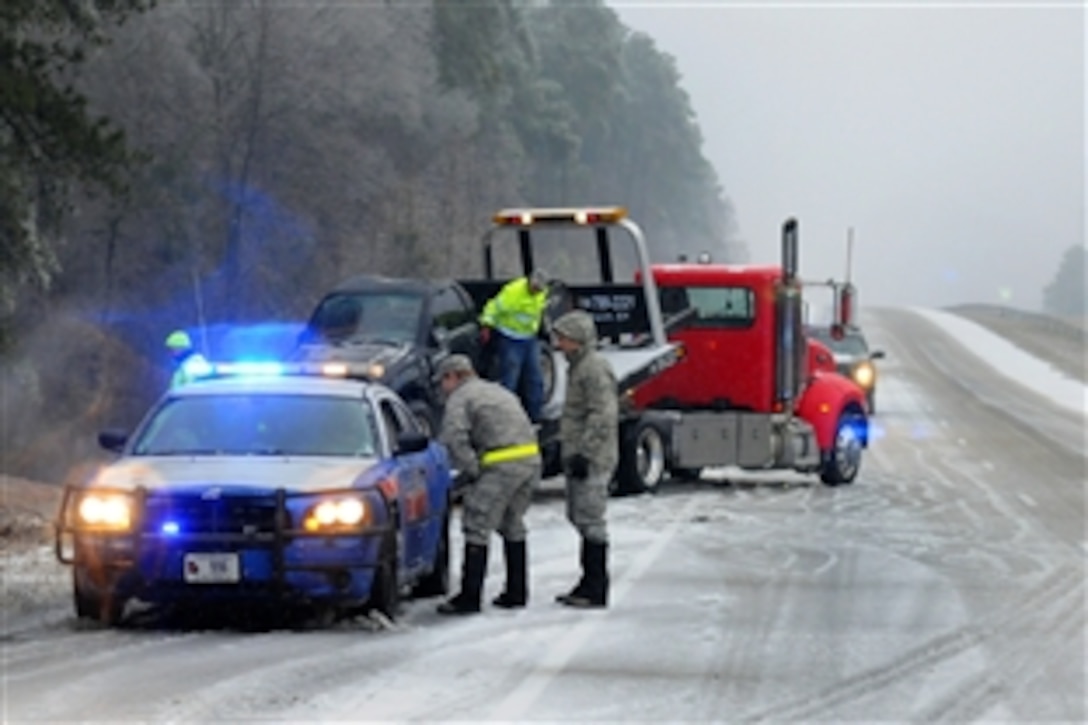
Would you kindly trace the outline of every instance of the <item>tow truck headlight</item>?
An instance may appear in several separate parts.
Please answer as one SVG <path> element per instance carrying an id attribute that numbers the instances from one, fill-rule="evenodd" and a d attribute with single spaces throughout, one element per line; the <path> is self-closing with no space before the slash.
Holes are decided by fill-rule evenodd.
<path id="1" fill-rule="evenodd" d="M 358 529 L 368 521 L 368 508 L 364 500 L 353 497 L 342 498 L 325 500 L 317 504 L 308 511 L 303 521 L 303 527 L 308 532 L 321 532 L 348 529 Z"/>
<path id="2" fill-rule="evenodd" d="M 78 522 L 83 526 L 102 530 L 122 532 L 130 529 L 133 518 L 132 514 L 133 500 L 131 496 L 121 493 L 94 493 L 86 493 L 80 500 L 77 509 Z"/>
<path id="3" fill-rule="evenodd" d="M 855 367 L 853 371 L 853 378 L 862 388 L 869 388 L 875 383 L 875 370 L 871 363 L 863 362 Z"/>

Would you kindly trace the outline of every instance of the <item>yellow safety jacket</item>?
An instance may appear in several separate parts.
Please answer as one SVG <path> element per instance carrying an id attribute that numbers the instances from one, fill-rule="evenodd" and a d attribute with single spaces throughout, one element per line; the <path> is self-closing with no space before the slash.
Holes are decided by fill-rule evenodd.
<path id="1" fill-rule="evenodd" d="M 530 291 L 528 278 L 522 277 L 506 284 L 497 295 L 487 302 L 479 319 L 482 325 L 492 327 L 513 338 L 524 339 L 533 337 L 538 333 L 543 313 L 547 303 L 548 291 L 544 289 L 535 294 Z"/>

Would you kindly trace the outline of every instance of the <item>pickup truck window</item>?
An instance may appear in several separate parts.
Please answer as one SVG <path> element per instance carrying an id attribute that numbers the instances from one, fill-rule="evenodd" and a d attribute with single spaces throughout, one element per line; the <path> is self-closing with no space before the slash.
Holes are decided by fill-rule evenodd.
<path id="1" fill-rule="evenodd" d="M 689 308 L 693 308 L 695 313 L 683 326 L 703 328 L 742 328 L 751 326 L 755 320 L 756 308 L 754 291 L 746 287 L 726 287 L 720 286 L 710 287 L 690 286 L 661 288 L 660 295 L 663 315 L 668 318 L 682 313 Z"/>
<path id="2" fill-rule="evenodd" d="M 444 331 L 450 331 L 467 324 L 471 323 L 474 319 L 473 311 L 468 300 L 452 286 L 441 288 L 434 293 L 432 304 L 434 323 L 435 327 Z"/>
<path id="3" fill-rule="evenodd" d="M 315 312 L 310 327 L 326 340 L 336 342 L 348 339 L 384 341 L 398 343 L 412 342 L 416 339 L 422 310 L 423 298 L 419 293 L 375 291 L 336 294 L 325 299 Z"/>

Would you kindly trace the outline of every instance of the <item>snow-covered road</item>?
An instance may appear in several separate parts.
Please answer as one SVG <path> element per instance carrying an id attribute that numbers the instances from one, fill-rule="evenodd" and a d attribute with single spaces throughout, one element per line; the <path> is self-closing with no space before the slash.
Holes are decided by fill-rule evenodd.
<path id="1" fill-rule="evenodd" d="M 56 592 L 47 605 L 5 619 L 1 716 L 4 721 L 465 720 L 873 721 L 1073 720 L 1088 718 L 1085 685 L 1085 409 L 1067 402 L 1085 387 L 1043 388 L 1048 371 L 1032 368 L 1030 386 L 1010 381 L 1027 373 L 1018 352 L 998 351 L 978 329 L 913 311 L 873 312 L 865 322 L 872 343 L 889 353 L 881 368 L 876 437 L 855 485 L 832 489 L 798 476 L 711 474 L 698 481 L 669 484 L 658 495 L 613 499 L 609 512 L 612 537 L 612 605 L 607 611 L 572 611 L 551 602 L 577 575 L 577 538 L 565 519 L 559 480 L 550 482 L 529 513 L 532 603 L 525 611 L 486 610 L 482 616 L 451 620 L 434 614 L 435 600 L 409 601 L 393 626 L 365 620 L 314 632 L 173 631 L 156 628 L 107 631 L 75 625 L 63 571 L 44 554 L 34 580 Z M 492 556 L 487 594 L 501 587 L 501 557 Z M 5 586 L 16 586 L 19 573 L 10 571 Z"/>

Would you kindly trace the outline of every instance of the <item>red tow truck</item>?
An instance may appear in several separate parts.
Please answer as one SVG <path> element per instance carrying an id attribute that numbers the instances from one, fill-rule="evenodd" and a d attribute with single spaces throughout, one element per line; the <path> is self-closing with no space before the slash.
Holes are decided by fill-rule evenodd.
<path id="1" fill-rule="evenodd" d="M 680 361 L 628 391 L 621 449 L 634 452 L 623 457 L 617 483 L 625 491 L 653 490 L 668 475 L 683 477 L 697 475 L 705 467 L 731 466 L 753 470 L 789 470 L 817 474 L 826 485 L 850 484 L 858 474 L 863 449 L 868 445 L 869 431 L 865 393 L 856 383 L 838 372 L 828 347 L 806 337 L 803 321 L 803 283 L 798 274 L 798 223 L 791 218 L 782 227 L 782 262 L 778 265 L 747 266 L 704 263 L 656 264 L 649 268 L 658 292 L 669 341 L 683 346 Z M 837 305 L 841 315 L 847 306 Z"/>

